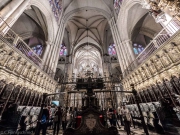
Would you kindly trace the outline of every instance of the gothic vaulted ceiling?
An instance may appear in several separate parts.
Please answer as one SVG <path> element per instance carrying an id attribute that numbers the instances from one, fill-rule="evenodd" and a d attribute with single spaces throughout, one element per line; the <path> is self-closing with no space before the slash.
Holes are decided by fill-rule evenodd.
<path id="1" fill-rule="evenodd" d="M 64 4 L 65 10 L 64 14 L 66 22 L 66 30 L 68 31 L 69 35 L 70 47 L 71 45 L 74 50 L 74 64 L 74 68 L 77 72 L 81 74 L 85 71 L 89 70 L 95 73 L 95 74 L 102 73 L 102 60 L 101 55 L 103 54 L 102 50 L 105 45 L 104 43 L 105 39 L 104 40 L 106 30 L 108 23 L 107 17 L 108 18 L 110 18 L 112 9 L 111 6 L 113 6 L 113 1 L 105 0 L 67 0 Z"/>
<path id="2" fill-rule="evenodd" d="M 103 42 L 104 32 L 105 27 L 107 23 L 107 19 L 99 13 L 95 11 L 89 10 L 84 10 L 86 11 L 81 11 L 77 13 L 68 21 L 67 25 L 67 29 L 69 30 L 71 37 L 70 41 L 74 47 L 75 46 L 80 45 L 88 42 L 98 46 L 102 46 Z"/>

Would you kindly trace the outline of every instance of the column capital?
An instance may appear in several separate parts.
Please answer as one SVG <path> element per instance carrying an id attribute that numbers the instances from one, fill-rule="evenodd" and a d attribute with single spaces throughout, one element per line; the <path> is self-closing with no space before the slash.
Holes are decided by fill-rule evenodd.
<path id="1" fill-rule="evenodd" d="M 32 9 L 30 4 L 27 5 L 25 10 Z"/>
<path id="2" fill-rule="evenodd" d="M 122 44 L 131 43 L 133 42 L 129 39 L 127 40 L 122 41 Z"/>
<path id="3" fill-rule="evenodd" d="M 141 2 L 142 8 L 149 9 L 151 8 L 149 2 L 149 0 L 142 0 Z"/>
<path id="4" fill-rule="evenodd" d="M 157 15 L 155 19 L 156 23 L 159 23 L 167 21 L 167 20 L 166 16 L 164 12 L 161 12 L 161 13 Z"/>
<path id="5" fill-rule="evenodd" d="M 52 45 L 54 43 L 51 41 L 46 41 L 47 46 L 48 45 Z"/>

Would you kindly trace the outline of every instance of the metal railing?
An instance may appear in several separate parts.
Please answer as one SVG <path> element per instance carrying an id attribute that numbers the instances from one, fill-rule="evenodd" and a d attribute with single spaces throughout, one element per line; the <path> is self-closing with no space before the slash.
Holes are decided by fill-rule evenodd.
<path id="1" fill-rule="evenodd" d="M 126 75 L 127 75 L 131 72 L 142 63 L 152 54 L 161 46 L 167 41 L 180 30 L 180 21 L 178 21 L 178 20 L 174 18 L 161 30 L 147 46 L 136 58 L 125 70 L 123 74 Z"/>
<path id="2" fill-rule="evenodd" d="M 40 67 L 42 67 L 42 60 L 27 44 L 21 39 L 22 38 L 18 36 L 10 27 L 1 17 L 0 20 L 1 23 L 0 28 L 0 33 L 1 37 L 0 37 L 4 42 L 8 42 L 9 44 L 10 45 L 16 48 L 21 52 L 29 59 L 34 63 Z"/>
<path id="3" fill-rule="evenodd" d="M 0 19 L 0 40 L 1 40 L 6 43 L 12 47 L 17 49 L 30 60 L 35 64 L 40 67 L 43 71 L 53 78 L 55 74 L 52 69 L 50 69 L 47 65 L 43 65 L 43 61 L 42 60 L 28 45 L 23 41 L 21 37 L 16 34 L 5 21 L 1 18 Z"/>

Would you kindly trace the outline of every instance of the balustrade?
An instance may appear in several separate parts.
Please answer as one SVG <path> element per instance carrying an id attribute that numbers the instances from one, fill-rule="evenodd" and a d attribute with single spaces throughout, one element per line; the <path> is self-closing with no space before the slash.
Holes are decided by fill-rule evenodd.
<path id="1" fill-rule="evenodd" d="M 33 89 L 34 91 L 51 93 L 51 92 L 55 90 L 56 85 L 56 81 L 43 71 L 42 71 L 40 67 L 36 65 L 26 57 L 24 57 L 24 54 L 18 52 L 17 48 L 15 48 L 12 46 L 10 46 L 10 43 L 6 41 L 4 43 L 4 36 L 2 41 L 1 39 L 2 35 L 0 33 L 0 72 L 1 76 L 0 83 L 0 93 L 3 100 L 7 99 L 7 98 L 4 92 L 4 88 L 5 90 L 7 86 L 6 84 L 9 83 L 10 79 L 16 85 L 21 84 L 22 87 L 25 87 Z M 21 98 L 25 98 L 26 95 L 22 95 L 22 92 L 20 92 L 18 96 Z M 20 103 L 23 104 L 24 100 L 25 99 L 22 99 Z M 24 92 L 25 90 L 23 89 L 22 91 Z M 17 102 L 17 100 L 13 100 L 16 102 Z M 13 95 L 15 94 L 14 92 Z M 16 95 L 18 94 L 17 92 Z"/>
<path id="2" fill-rule="evenodd" d="M 128 75 L 130 73 L 135 69 L 133 68 L 136 68 L 145 61 L 159 48 L 167 42 L 172 38 L 173 38 L 174 35 L 179 32 L 180 28 L 180 21 L 179 21 L 175 18 L 173 18 L 169 23 L 169 24 L 166 25 L 154 38 L 147 46 L 136 58 L 128 67 L 128 68 L 125 69 L 124 74 L 124 75 Z M 174 52 L 172 53 L 177 53 L 179 52 L 173 50 Z M 173 23 L 173 26 L 170 27 L 170 23 L 172 25 Z M 176 59 L 177 61 L 177 58 Z"/>
<path id="3" fill-rule="evenodd" d="M 4 29 L 0 28 L 0 39 L 8 45 L 17 49 L 23 54 L 37 65 L 41 67 L 42 67 L 42 65 L 43 63 L 41 58 L 26 44 L 13 30 L 4 22 L 4 24 L 6 24 L 6 28 L 8 28 L 8 30 L 2 30 Z M 0 20 L 1 21 L 3 21 L 1 17 Z"/>
<path id="4" fill-rule="evenodd" d="M 130 89 L 130 84 L 133 83 L 135 84 L 136 88 L 140 91 L 147 88 L 150 88 L 150 90 L 154 96 L 153 101 L 158 99 L 162 98 L 168 94 L 170 95 L 171 93 L 180 94 L 179 84 L 180 68 L 180 41 L 179 37 L 180 33 L 179 31 L 178 33 L 173 36 L 175 37 L 170 38 L 168 42 L 160 47 L 159 49 L 154 52 L 154 55 L 149 56 L 148 59 L 147 59 L 136 68 L 123 78 L 122 82 L 124 87 L 124 89 Z M 144 94 L 140 93 L 143 102 L 150 102 L 149 98 L 145 100 Z M 147 98 L 148 94 L 146 97 Z"/>
<path id="5" fill-rule="evenodd" d="M 9 46 L 15 51 L 22 54 L 23 57 L 25 57 L 33 63 L 40 67 L 40 69 L 41 69 L 49 75 L 49 76 L 54 77 L 55 73 L 48 67 L 50 66 L 44 65 L 43 66 L 43 62 L 42 58 L 41 58 L 26 44 L 21 37 L 16 34 L 2 18 L 0 18 L 0 22 L 4 22 L 4 23 L 3 27 L 0 27 L 0 40 L 3 44 L 4 43 Z"/>

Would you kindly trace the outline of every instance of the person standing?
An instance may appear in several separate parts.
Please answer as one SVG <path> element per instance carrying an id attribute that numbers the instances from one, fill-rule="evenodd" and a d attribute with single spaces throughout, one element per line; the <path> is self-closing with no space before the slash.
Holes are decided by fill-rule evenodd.
<path id="1" fill-rule="evenodd" d="M 116 109 L 114 109 L 113 112 L 113 125 L 117 127 L 118 126 L 119 130 L 121 128 L 118 122 L 118 118 Z"/>
<path id="2" fill-rule="evenodd" d="M 113 126 L 113 109 L 111 108 L 110 107 L 107 113 L 108 118 L 110 123 L 110 126 Z"/>
<path id="3" fill-rule="evenodd" d="M 49 114 L 49 110 L 45 107 L 43 110 L 42 116 L 41 119 L 41 123 L 39 132 L 42 130 L 42 135 L 46 135 L 47 127 L 50 115 Z M 39 134 L 40 134 L 41 133 L 39 133 Z"/>
<path id="4" fill-rule="evenodd" d="M 58 107 L 58 109 L 55 114 L 54 120 L 54 124 L 53 135 L 55 135 L 56 132 L 57 134 L 58 135 L 60 127 L 60 125 L 62 118 L 62 114 L 61 107 Z"/>
<path id="5" fill-rule="evenodd" d="M 66 113 L 65 109 L 62 109 L 62 126 L 63 132 L 66 128 Z"/>
<path id="6" fill-rule="evenodd" d="M 124 106 L 126 105 L 124 105 L 121 110 L 123 121 L 124 119 L 124 127 L 127 133 L 127 135 L 131 135 L 130 131 L 131 132 L 130 130 L 130 126 L 131 116 L 128 109 Z"/>
<path id="7" fill-rule="evenodd" d="M 122 111 L 121 113 L 122 106 L 118 107 L 118 119 L 120 120 L 121 124 L 121 126 L 125 126 L 124 125 L 122 117 Z"/>
<path id="8" fill-rule="evenodd" d="M 72 112 L 69 110 L 67 113 L 66 117 L 67 123 L 67 124 L 66 128 L 71 127 L 72 121 Z"/>

